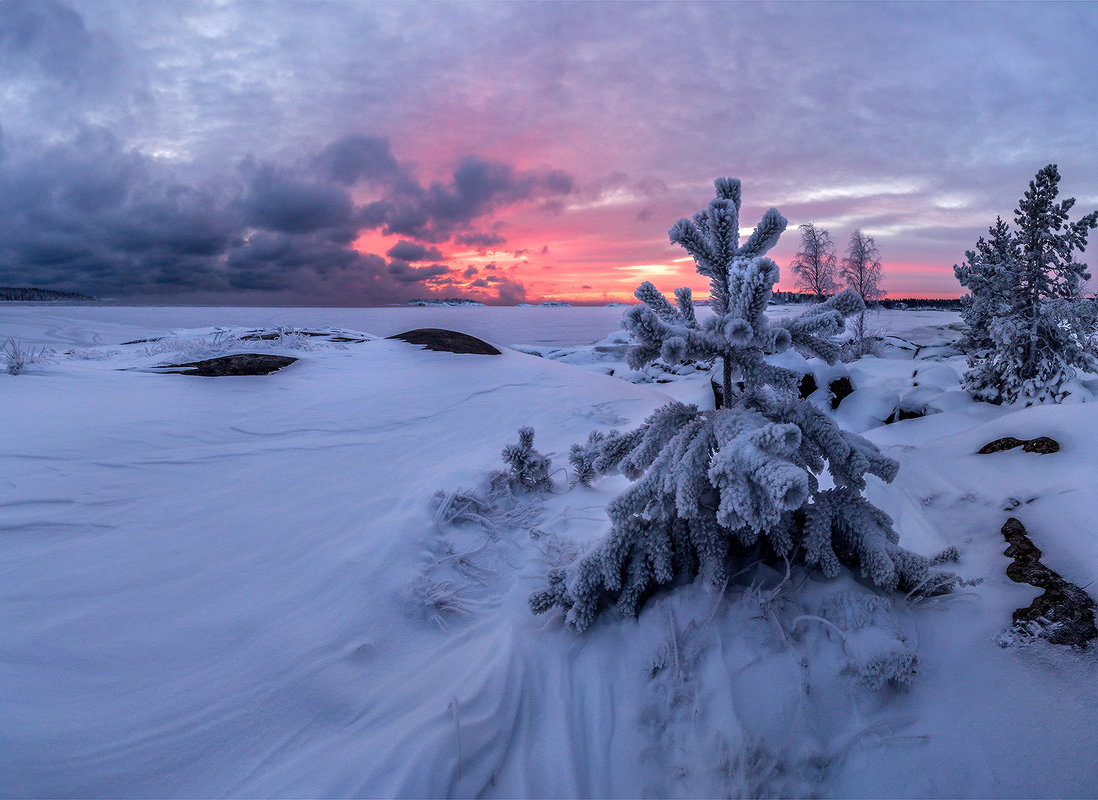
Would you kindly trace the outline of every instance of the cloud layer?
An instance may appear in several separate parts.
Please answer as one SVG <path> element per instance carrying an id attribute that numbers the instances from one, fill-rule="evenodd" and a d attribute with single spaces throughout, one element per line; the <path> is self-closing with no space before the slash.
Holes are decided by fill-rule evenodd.
<path id="1" fill-rule="evenodd" d="M 791 221 L 822 224 L 841 243 L 856 226 L 877 236 L 885 263 L 885 288 L 894 293 L 957 293 L 950 268 L 999 213 L 1006 217 L 1036 169 L 1055 161 L 1083 212 L 1098 204 L 1098 160 L 1089 135 L 1098 120 L 1098 88 L 1087 69 L 1098 20 L 1084 4 L 925 5 L 921 4 L 420 4 L 133 2 L 118 0 L 3 0 L 0 8 L 0 284 L 74 289 L 107 296 L 265 302 L 376 304 L 433 294 L 461 294 L 504 302 L 553 296 L 622 298 L 644 278 L 702 286 L 665 238 L 670 223 L 706 202 L 717 174 L 744 178 L 747 222 L 775 204 Z M 789 233 L 774 255 L 784 264 L 797 246 Z"/>

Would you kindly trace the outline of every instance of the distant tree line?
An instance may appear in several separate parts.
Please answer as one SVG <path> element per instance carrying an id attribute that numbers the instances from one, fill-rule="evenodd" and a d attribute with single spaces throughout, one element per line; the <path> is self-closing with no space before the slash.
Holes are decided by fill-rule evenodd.
<path id="1" fill-rule="evenodd" d="M 924 298 L 889 298 L 877 301 L 881 307 L 890 309 L 905 308 L 933 308 L 949 310 L 961 310 L 963 301 L 959 298 L 938 299 Z"/>
<path id="2" fill-rule="evenodd" d="M 876 301 L 881 307 L 891 309 L 916 308 L 937 308 L 951 310 L 958 310 L 963 306 L 960 298 L 943 299 L 921 298 L 883 298 Z M 773 301 L 782 304 L 815 302 L 817 297 L 814 293 L 808 292 L 786 291 L 773 291 Z"/>
<path id="3" fill-rule="evenodd" d="M 40 289 L 32 287 L 0 287 L 0 301 L 40 302 L 47 301 L 93 301 L 99 299 L 91 296 L 73 292 Z"/>

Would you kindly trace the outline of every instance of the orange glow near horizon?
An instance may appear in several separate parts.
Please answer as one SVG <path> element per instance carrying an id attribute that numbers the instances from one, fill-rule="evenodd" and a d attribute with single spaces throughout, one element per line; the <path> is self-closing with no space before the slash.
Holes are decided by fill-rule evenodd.
<path id="1" fill-rule="evenodd" d="M 476 250 L 472 248 L 437 245 L 445 258 L 440 262 L 451 269 L 450 280 L 427 282 L 423 288 L 427 293 L 442 296 L 467 296 L 490 302 L 495 299 L 491 287 L 473 285 L 475 280 L 493 276 L 505 276 L 524 285 L 528 302 L 555 300 L 577 303 L 634 302 L 633 292 L 640 283 L 647 280 L 669 295 L 676 287 L 689 286 L 700 301 L 708 298 L 708 279 L 696 273 L 692 258 L 679 256 L 671 246 L 663 247 L 665 258 L 629 259 L 617 257 L 614 252 L 620 244 L 605 240 L 595 241 L 582 237 L 566 239 L 563 231 L 547 231 L 536 239 L 542 243 L 535 247 L 511 247 L 509 243 L 497 249 Z M 932 299 L 952 299 L 961 296 L 960 286 L 954 293 L 930 287 L 940 285 L 942 269 L 939 265 L 887 263 L 883 267 L 882 286 L 886 298 L 918 297 Z M 402 238 L 365 230 L 354 243 L 355 249 L 365 254 L 384 255 Z M 775 290 L 795 291 L 788 269 L 782 269 L 783 275 Z M 637 242 L 623 243 L 619 250 L 639 255 Z M 411 297 L 420 287 L 410 287 Z"/>

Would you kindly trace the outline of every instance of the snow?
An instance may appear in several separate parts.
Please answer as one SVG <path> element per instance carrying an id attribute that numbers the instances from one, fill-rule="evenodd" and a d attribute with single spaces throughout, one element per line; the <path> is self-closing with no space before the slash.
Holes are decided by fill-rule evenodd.
<path id="1" fill-rule="evenodd" d="M 1003 635 L 1015 610 L 1040 591 L 1006 579 L 1000 527 L 1009 515 L 1021 519 L 1050 567 L 1081 587 L 1098 579 L 1097 404 L 1019 408 L 973 403 L 958 387 L 964 359 L 949 354 L 958 314 L 925 310 L 881 311 L 868 324 L 898 339 L 884 354 L 847 365 L 857 391 L 842 402 L 836 417 L 860 417 L 863 434 L 902 465 L 893 485 L 871 481 L 868 498 L 892 515 L 904 546 L 927 555 L 956 545 L 959 575 L 984 581 L 946 598 L 873 610 L 858 581 L 806 579 L 797 591 L 772 591 L 782 576 L 717 595 L 696 584 L 656 596 L 636 620 L 608 619 L 580 636 L 529 612 L 525 599 L 561 558 L 590 546 L 607 530 L 605 504 L 627 485 L 622 477 L 568 490 L 567 448 L 595 429 L 632 427 L 670 398 L 706 397 L 708 375 L 668 373 L 638 384 L 604 373 L 623 364 L 617 308 L 413 308 L 385 309 L 147 308 L 0 305 L 0 337 L 54 352 L 16 377 L 0 373 L 0 630 L 0 796 L 690 796 L 738 795 L 1083 797 L 1098 794 L 1098 769 L 1092 738 L 1098 707 L 1094 654 Z M 522 500 L 509 511 L 518 529 L 498 531 L 435 520 L 434 492 L 483 488 L 523 424 L 536 429 L 535 448 L 553 457 L 555 492 Z M 207 379 L 146 372 L 152 365 L 226 349 L 289 354 L 301 360 L 272 376 Z M 437 353 L 378 337 L 418 327 L 451 328 L 537 352 L 482 356 Z M 236 333 L 276 327 L 370 332 L 370 342 L 344 344 L 303 337 L 235 344 Z M 869 688 L 860 670 L 879 655 L 917 653 L 917 671 L 906 684 Z M 914 398 L 939 411 L 886 426 L 866 409 L 883 395 Z M 984 443 L 1004 436 L 1056 438 L 1061 452 L 975 454 Z"/>

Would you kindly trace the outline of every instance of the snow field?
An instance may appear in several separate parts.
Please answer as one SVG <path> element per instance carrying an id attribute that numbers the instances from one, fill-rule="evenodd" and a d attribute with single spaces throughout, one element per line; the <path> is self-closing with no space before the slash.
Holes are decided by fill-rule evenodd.
<path id="1" fill-rule="evenodd" d="M 1040 591 L 1007 579 L 1000 526 L 1010 514 L 1022 519 L 1049 566 L 1082 587 L 1098 578 L 1095 404 L 1012 409 L 965 402 L 952 382 L 964 360 L 917 359 L 893 351 L 849 365 L 856 390 L 835 414 L 863 393 L 903 393 L 931 385 L 955 404 L 921 418 L 862 430 L 902 467 L 891 486 L 871 479 L 869 498 L 895 518 L 902 545 L 928 555 L 952 544 L 962 553 L 956 571 L 984 583 L 913 607 L 897 596 L 884 603 L 851 577 L 832 582 L 756 569 L 732 581 L 726 598 L 697 584 L 656 596 L 636 620 L 607 620 L 580 637 L 528 611 L 526 598 L 552 565 L 591 545 L 607 530 L 604 505 L 627 485 L 620 476 L 568 491 L 566 472 L 555 473 L 553 494 L 519 499 L 500 517 L 514 528 L 446 524 L 435 516 L 435 491 L 480 490 L 523 424 L 536 428 L 535 446 L 565 468 L 568 447 L 593 429 L 630 428 L 669 398 L 711 403 L 707 375 L 637 385 L 602 374 L 616 356 L 580 346 L 613 330 L 619 308 L 593 336 L 568 326 L 589 309 L 519 309 L 547 320 L 490 309 L 445 309 L 458 317 L 376 329 L 360 310 L 217 309 L 140 309 L 22 306 L 0 309 L 0 333 L 55 352 L 17 377 L 0 374 L 0 617 L 0 796 L 764 796 L 1094 796 L 1098 771 L 1090 734 L 1098 714 L 1093 655 L 1022 640 L 1000 647 L 1011 613 Z M 478 333 L 459 314 L 496 325 L 490 340 L 560 348 L 563 363 L 507 350 L 499 358 L 433 353 L 393 340 L 340 345 L 292 339 L 245 344 L 302 359 L 273 376 L 209 379 L 141 372 L 178 354 L 191 361 L 227 343 L 210 325 L 333 325 L 385 334 L 430 324 Z M 877 323 L 896 336 L 929 347 L 951 338 L 955 313 L 884 312 Z M 980 445 L 1002 436 L 1052 436 L 1060 453 L 974 455 Z M 871 688 L 874 657 L 919 658 L 910 682 Z M 173 332 L 165 342 L 123 346 L 119 342 Z"/>

